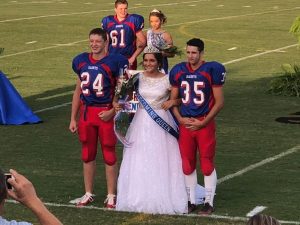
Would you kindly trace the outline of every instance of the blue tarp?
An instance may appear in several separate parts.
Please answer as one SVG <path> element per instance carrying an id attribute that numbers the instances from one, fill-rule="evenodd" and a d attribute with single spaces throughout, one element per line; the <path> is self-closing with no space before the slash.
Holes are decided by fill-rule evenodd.
<path id="1" fill-rule="evenodd" d="M 34 114 L 14 87 L 11 83 L 1 71 L 0 72 L 0 124 L 9 125 L 19 125 L 29 123 L 37 123 L 42 122 L 40 118 Z"/>

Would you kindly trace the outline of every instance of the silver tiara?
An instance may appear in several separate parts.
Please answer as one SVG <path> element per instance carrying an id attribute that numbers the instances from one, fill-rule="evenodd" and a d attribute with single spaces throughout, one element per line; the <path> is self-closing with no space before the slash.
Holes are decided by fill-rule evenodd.
<path id="1" fill-rule="evenodd" d="M 144 50 L 144 53 L 160 53 L 160 50 L 154 47 L 150 46 L 146 46 Z"/>
<path id="2" fill-rule="evenodd" d="M 151 12 L 151 13 L 155 12 L 156 13 L 161 13 L 159 10 L 155 9 L 154 8 Z"/>

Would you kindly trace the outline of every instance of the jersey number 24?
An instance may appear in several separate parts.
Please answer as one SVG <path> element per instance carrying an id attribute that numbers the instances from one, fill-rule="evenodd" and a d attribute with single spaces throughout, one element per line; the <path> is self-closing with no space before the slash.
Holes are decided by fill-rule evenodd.
<path id="1" fill-rule="evenodd" d="M 81 88 L 83 95 L 88 96 L 90 95 L 90 91 L 89 87 L 91 82 L 91 77 L 89 73 L 87 72 L 83 72 L 81 75 Z M 103 96 L 103 74 L 99 73 L 96 77 L 93 82 L 93 90 L 95 93 L 97 97 Z"/>

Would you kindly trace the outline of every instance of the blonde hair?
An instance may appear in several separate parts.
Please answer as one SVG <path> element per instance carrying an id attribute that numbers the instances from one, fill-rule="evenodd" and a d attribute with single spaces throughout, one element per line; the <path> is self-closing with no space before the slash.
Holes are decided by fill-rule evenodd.
<path id="1" fill-rule="evenodd" d="M 253 216 L 248 220 L 247 225 L 280 225 L 279 221 L 276 219 L 270 216 L 262 214 L 258 214 Z"/>

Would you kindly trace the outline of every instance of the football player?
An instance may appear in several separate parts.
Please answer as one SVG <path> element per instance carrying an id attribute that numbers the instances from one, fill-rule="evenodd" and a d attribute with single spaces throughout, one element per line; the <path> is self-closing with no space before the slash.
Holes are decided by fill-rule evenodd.
<path id="1" fill-rule="evenodd" d="M 80 142 L 82 143 L 82 155 L 85 190 L 86 194 L 72 202 L 79 206 L 84 206 L 93 201 L 93 187 L 96 170 L 96 164 L 97 144 L 99 138 L 105 165 L 108 196 L 105 202 L 105 207 L 110 208 L 115 208 L 115 202 L 117 171 L 115 147 L 117 140 L 114 131 L 114 127 L 113 117 L 115 112 L 112 106 L 117 78 L 121 71 L 125 71 L 128 66 L 128 60 L 123 56 L 119 54 L 111 54 L 107 55 L 106 51 L 107 39 L 107 33 L 101 28 L 95 28 L 89 32 L 90 53 L 85 52 L 80 54 L 73 59 L 72 67 L 74 71 L 78 76 L 75 90 L 73 96 L 71 118 L 69 128 L 72 133 L 78 132 Z M 80 119 L 77 121 L 78 113 Z"/>
<path id="2" fill-rule="evenodd" d="M 128 4 L 127 0 L 115 0 L 115 16 L 111 15 L 103 18 L 102 21 L 102 28 L 107 32 L 109 36 L 108 53 L 119 53 L 125 56 L 129 61 L 129 69 L 136 70 L 137 68 L 137 57 L 143 50 L 146 45 L 146 38 L 141 30 L 144 28 L 144 19 L 141 15 L 135 14 L 128 14 Z"/>
<path id="3" fill-rule="evenodd" d="M 171 99 L 181 98 L 182 102 L 180 108 L 174 106 L 173 111 L 175 116 L 179 122 L 179 145 L 181 153 L 183 170 L 185 176 L 187 189 L 189 194 L 189 212 L 195 210 L 195 188 L 197 183 L 196 166 L 197 149 L 199 152 L 201 170 L 204 176 L 205 196 L 205 203 L 199 214 L 210 214 L 214 211 L 213 202 L 217 180 L 217 176 L 214 163 L 216 141 L 215 132 L 215 123 L 214 119 L 223 107 L 224 103 L 223 88 L 226 72 L 224 66 L 217 62 L 207 62 L 203 61 L 204 47 L 204 42 L 196 37 L 187 42 L 186 50 L 187 58 L 187 62 L 180 63 L 174 66 L 170 72 L 170 82 L 172 86 L 171 95 Z"/>

